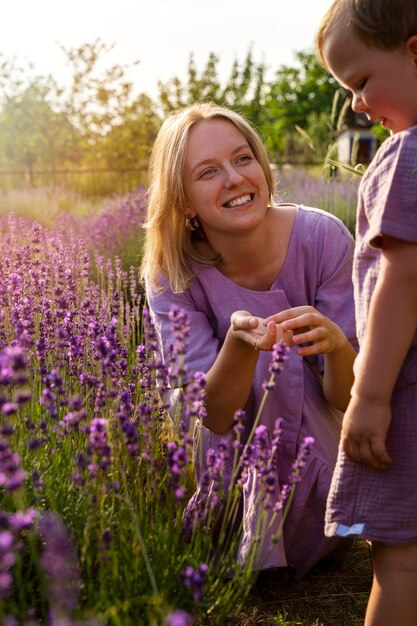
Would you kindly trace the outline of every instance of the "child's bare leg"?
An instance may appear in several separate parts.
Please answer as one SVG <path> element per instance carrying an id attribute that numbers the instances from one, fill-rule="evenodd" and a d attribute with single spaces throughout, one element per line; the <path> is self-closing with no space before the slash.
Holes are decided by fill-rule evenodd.
<path id="1" fill-rule="evenodd" d="M 365 626 L 417 626 L 417 542 L 400 546 L 389 546 L 385 544 L 373 542 L 373 555 L 374 575 L 372 588 L 366 613 Z"/>

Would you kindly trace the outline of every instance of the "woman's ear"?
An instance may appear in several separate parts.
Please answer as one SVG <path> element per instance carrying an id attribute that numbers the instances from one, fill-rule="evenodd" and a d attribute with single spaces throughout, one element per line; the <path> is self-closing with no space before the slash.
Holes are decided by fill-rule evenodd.
<path id="1" fill-rule="evenodd" d="M 191 219 L 195 217 L 196 215 L 196 213 L 189 204 L 185 204 L 182 208 L 181 210 L 185 216 Z"/>

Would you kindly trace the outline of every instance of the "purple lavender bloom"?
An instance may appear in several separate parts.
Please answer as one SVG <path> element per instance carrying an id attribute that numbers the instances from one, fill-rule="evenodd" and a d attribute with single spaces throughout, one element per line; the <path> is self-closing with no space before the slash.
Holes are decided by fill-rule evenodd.
<path id="1" fill-rule="evenodd" d="M 311 446 L 314 444 L 315 440 L 313 437 L 305 437 L 298 451 L 296 459 L 292 465 L 292 469 L 290 478 L 290 482 L 293 484 L 301 481 L 301 477 L 302 469 L 305 465 L 307 457 L 310 451 Z"/>
<path id="2" fill-rule="evenodd" d="M 23 384 L 27 382 L 27 360 L 24 347 L 18 345 L 14 345 L 5 348 L 0 351 L 0 385 Z"/>
<path id="3" fill-rule="evenodd" d="M 282 339 L 278 343 L 273 346 L 272 359 L 269 368 L 269 373 L 277 373 L 283 369 L 285 361 L 289 359 L 288 358 L 289 348 Z"/>
<path id="4" fill-rule="evenodd" d="M 185 352 L 186 346 L 190 331 L 190 326 L 187 314 L 181 309 L 175 306 L 172 306 L 169 313 L 169 317 L 174 337 L 174 341 L 170 343 L 166 346 L 168 366 L 168 374 L 173 388 L 181 386 L 186 370 L 183 357 Z"/>
<path id="5" fill-rule="evenodd" d="M 8 401 L 10 402 L 4 402 L 1 407 L 1 411 L 5 416 L 9 416 L 16 413 L 17 412 L 19 408 L 19 404 L 16 402 L 12 402 Z"/>
<path id="6" fill-rule="evenodd" d="M 9 530 L 0 531 L 0 598 L 4 598 L 8 596 L 11 590 L 13 579 L 12 580 L 11 569 L 15 562 L 16 558 L 13 533 Z"/>
<path id="7" fill-rule="evenodd" d="M 165 624 L 168 626 L 192 626 L 193 619 L 191 615 L 185 611 L 181 610 L 176 610 L 167 616 Z"/>
<path id="8" fill-rule="evenodd" d="M 18 533 L 24 530 L 32 530 L 34 522 L 38 515 L 38 511 L 34 508 L 30 508 L 25 511 L 19 511 L 12 513 L 9 517 L 9 525 L 11 529 Z"/>
<path id="9" fill-rule="evenodd" d="M 111 450 L 107 440 L 107 420 L 104 418 L 94 418 L 88 430 L 89 434 L 89 442 L 87 448 L 87 454 L 91 460 L 88 467 L 93 476 L 98 476 L 98 471 L 108 468 L 111 463 Z"/>
<path id="10" fill-rule="evenodd" d="M 194 423 L 194 420 L 198 418 L 202 420 L 206 414 L 205 404 L 206 394 L 205 390 L 206 382 L 206 378 L 204 372 L 196 372 L 193 376 L 193 380 L 187 385 L 183 399 L 181 432 L 183 439 L 187 436 L 189 431 L 190 425 Z"/>
<path id="11" fill-rule="evenodd" d="M 170 487 L 180 495 L 184 492 L 178 488 L 180 487 L 180 481 L 185 478 L 187 471 L 187 465 L 189 461 L 189 457 L 185 446 L 177 444 L 176 442 L 169 442 L 167 445 L 167 464 Z"/>
<path id="12" fill-rule="evenodd" d="M 265 392 L 268 392 L 274 389 L 275 383 L 275 377 L 281 370 L 282 372 L 284 362 L 288 359 L 288 355 L 289 349 L 281 339 L 278 343 L 273 346 L 272 356 L 270 364 L 268 370 L 270 374 L 269 380 L 262 383 L 262 387 Z"/>
<path id="13" fill-rule="evenodd" d="M 15 491 L 21 486 L 25 477 L 25 473 L 20 466 L 20 456 L 12 452 L 6 440 L 1 438 L 0 439 L 0 487 L 4 487 L 8 491 Z"/>
<path id="14" fill-rule="evenodd" d="M 43 543 L 43 552 L 41 558 L 41 565 L 48 581 L 49 595 L 52 607 L 61 610 L 68 618 L 77 605 L 78 594 L 80 587 L 80 574 L 71 537 L 58 516 L 52 513 L 46 513 L 40 518 L 39 533 Z"/>
<path id="15" fill-rule="evenodd" d="M 203 588 L 206 581 L 207 574 L 208 570 L 208 566 L 206 563 L 202 563 L 195 569 L 191 566 L 186 567 L 186 568 L 180 575 L 183 581 L 184 586 L 185 586 L 191 590 L 193 595 L 193 600 L 196 602 L 201 602 L 203 595 Z"/>
<path id="16" fill-rule="evenodd" d="M 284 484 L 282 488 L 281 489 L 279 496 L 276 503 L 274 504 L 273 508 L 274 512 L 278 512 L 282 510 L 291 492 L 292 486 L 289 484 Z"/>

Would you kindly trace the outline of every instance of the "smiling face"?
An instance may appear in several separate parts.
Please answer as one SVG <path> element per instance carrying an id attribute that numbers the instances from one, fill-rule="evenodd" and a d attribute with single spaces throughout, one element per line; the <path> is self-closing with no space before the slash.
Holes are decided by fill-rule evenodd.
<path id="1" fill-rule="evenodd" d="M 198 121 L 190 130 L 187 143 L 183 180 L 186 199 L 185 213 L 191 217 L 197 215 L 204 229 L 208 239 L 216 233 L 233 232 L 253 228 L 263 220 L 268 206 L 269 194 L 267 183 L 262 167 L 256 159 L 247 140 L 233 123 L 223 118 Z"/>
<path id="2" fill-rule="evenodd" d="M 328 34 L 323 46 L 323 55 L 330 71 L 339 83 L 353 94 L 352 109 L 357 112 L 364 112 L 371 121 L 379 121 L 394 134 L 417 124 L 417 35 L 412 37 L 400 48 L 393 50 L 384 50 L 361 42 L 354 34 L 351 28 L 337 24 Z"/>

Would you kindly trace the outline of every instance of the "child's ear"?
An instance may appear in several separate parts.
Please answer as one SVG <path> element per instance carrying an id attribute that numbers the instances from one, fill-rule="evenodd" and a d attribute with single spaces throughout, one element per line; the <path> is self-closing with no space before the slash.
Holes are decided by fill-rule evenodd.
<path id="1" fill-rule="evenodd" d="M 410 37 L 409 37 L 406 43 L 406 50 L 409 55 L 413 59 L 417 66 L 417 34 Z"/>

